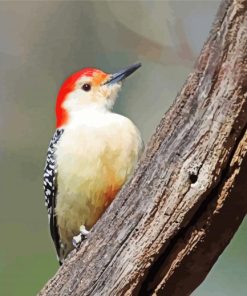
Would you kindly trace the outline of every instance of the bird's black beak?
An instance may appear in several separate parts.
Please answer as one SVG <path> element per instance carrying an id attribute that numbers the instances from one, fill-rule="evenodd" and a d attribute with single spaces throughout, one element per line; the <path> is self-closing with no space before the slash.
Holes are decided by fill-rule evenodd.
<path id="1" fill-rule="evenodd" d="M 110 75 L 110 78 L 103 84 L 113 84 L 119 82 L 123 80 L 133 73 L 134 72 L 139 68 L 141 67 L 141 63 L 136 63 L 132 65 L 122 69 L 116 73 Z"/>

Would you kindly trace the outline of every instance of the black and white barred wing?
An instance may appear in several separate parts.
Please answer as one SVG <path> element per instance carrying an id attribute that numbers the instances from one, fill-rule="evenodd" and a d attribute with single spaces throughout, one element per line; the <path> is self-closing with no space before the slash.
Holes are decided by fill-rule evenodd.
<path id="1" fill-rule="evenodd" d="M 57 174 L 56 157 L 55 153 L 57 144 L 60 138 L 63 133 L 63 129 L 57 129 L 50 143 L 47 154 L 47 158 L 45 167 L 44 172 L 44 184 L 45 202 L 48 212 L 48 219 L 50 228 L 50 232 L 55 245 L 58 256 L 60 252 L 60 242 L 58 230 L 57 225 L 55 210 L 56 205 L 57 185 Z"/>

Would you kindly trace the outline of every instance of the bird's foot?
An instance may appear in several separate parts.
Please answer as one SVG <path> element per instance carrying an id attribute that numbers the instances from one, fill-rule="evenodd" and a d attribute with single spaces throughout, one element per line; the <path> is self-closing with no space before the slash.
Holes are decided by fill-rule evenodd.
<path id="1" fill-rule="evenodd" d="M 73 237 L 72 242 L 73 246 L 78 250 L 80 246 L 82 241 L 86 239 L 89 233 L 89 231 L 84 227 L 86 226 L 82 225 L 80 227 L 80 233 L 77 235 Z"/>

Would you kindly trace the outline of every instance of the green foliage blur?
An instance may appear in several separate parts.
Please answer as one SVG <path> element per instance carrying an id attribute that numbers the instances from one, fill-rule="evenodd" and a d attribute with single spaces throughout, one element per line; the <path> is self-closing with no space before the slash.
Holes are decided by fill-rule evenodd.
<path id="1" fill-rule="evenodd" d="M 56 271 L 58 267 L 53 245 L 48 231 L 47 218 L 42 187 L 42 177 L 47 147 L 54 130 L 54 106 L 57 92 L 63 80 L 74 71 L 87 66 L 101 68 L 108 73 L 139 60 L 144 66 L 126 82 L 114 110 L 131 118 L 140 129 L 146 142 L 150 137 L 162 116 L 174 99 L 190 71 L 208 33 L 219 3 L 215 1 L 128 1 L 34 2 L 12 1 L 0 3 L 0 130 L 1 134 L 0 157 L 1 176 L 0 181 L 1 198 L 0 217 L 0 295 L 8 296 L 21 295 L 36 295 L 43 285 Z M 247 225 L 245 221 L 228 248 L 220 258 L 204 282 L 192 295 L 205 296 L 233 295 L 237 296 L 246 295 L 247 263 L 246 247 L 247 243 Z"/>

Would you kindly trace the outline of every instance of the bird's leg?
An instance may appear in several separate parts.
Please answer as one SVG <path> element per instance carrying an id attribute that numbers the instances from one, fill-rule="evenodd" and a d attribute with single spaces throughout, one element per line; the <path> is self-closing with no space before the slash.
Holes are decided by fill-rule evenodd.
<path id="1" fill-rule="evenodd" d="M 84 227 L 86 226 L 82 225 L 80 227 L 80 233 L 77 235 L 73 237 L 72 242 L 73 246 L 77 249 L 79 248 L 82 241 L 87 238 L 87 237 L 89 233 L 89 231 Z"/>

